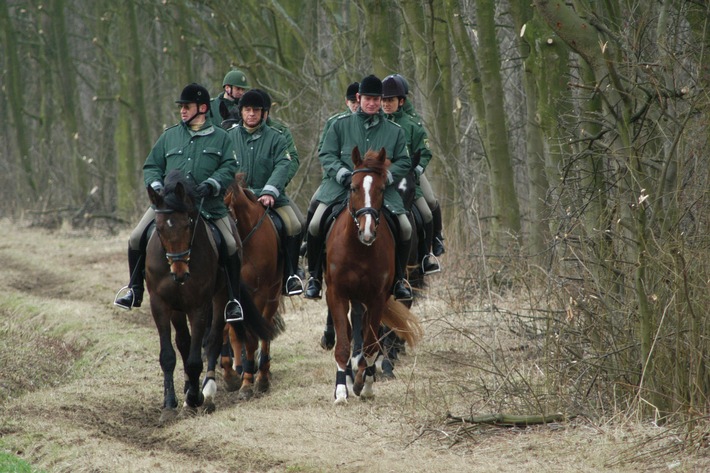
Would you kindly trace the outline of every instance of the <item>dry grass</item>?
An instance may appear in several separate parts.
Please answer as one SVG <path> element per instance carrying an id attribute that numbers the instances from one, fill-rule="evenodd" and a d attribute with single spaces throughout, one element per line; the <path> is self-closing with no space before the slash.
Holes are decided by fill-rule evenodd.
<path id="1" fill-rule="evenodd" d="M 397 380 L 375 384 L 376 399 L 370 403 L 353 399 L 344 407 L 333 406 L 334 358 L 318 346 L 326 303 L 289 298 L 285 304 L 286 332 L 273 343 L 273 384 L 271 393 L 248 402 L 237 402 L 234 394 L 219 391 L 217 413 L 184 419 L 165 427 L 157 426 L 162 397 L 162 377 L 158 363 L 158 340 L 148 308 L 123 312 L 112 307 L 113 294 L 126 280 L 125 243 L 128 235 L 81 235 L 64 229 L 53 233 L 13 227 L 5 222 L 6 233 L 0 248 L 2 291 L 0 295 L 0 448 L 20 455 L 34 465 L 53 472 L 120 472 L 153 471 L 190 472 L 321 472 L 506 471 L 592 472 L 605 471 L 707 471 L 710 461 L 699 452 L 673 450 L 680 442 L 675 432 L 619 415 L 604 421 L 579 417 L 563 423 L 521 428 L 447 423 L 447 414 L 466 416 L 489 413 L 539 413 L 538 408 L 566 407 L 540 385 L 525 387 L 534 395 L 526 402 L 509 396 L 513 386 L 536 380 L 536 353 L 528 348 L 525 336 L 514 336 L 506 310 L 484 310 L 474 301 L 452 300 L 454 281 L 440 274 L 427 298 L 414 307 L 425 328 L 425 340 L 415 349 L 410 349 L 396 367 Z M 495 306 L 517 312 L 515 299 L 499 298 Z"/>

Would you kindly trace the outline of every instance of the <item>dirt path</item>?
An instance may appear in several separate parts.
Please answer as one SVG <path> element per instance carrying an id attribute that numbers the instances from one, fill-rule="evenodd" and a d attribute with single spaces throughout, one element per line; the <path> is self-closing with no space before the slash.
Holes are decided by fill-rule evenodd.
<path id="1" fill-rule="evenodd" d="M 274 342 L 272 392 L 246 403 L 219 387 L 217 413 L 184 419 L 164 428 L 158 426 L 162 393 L 162 377 L 158 363 L 158 340 L 148 308 L 122 312 L 111 305 L 114 292 L 126 281 L 125 243 L 128 236 L 81 235 L 64 231 L 51 233 L 7 226 L 0 248 L 2 291 L 0 295 L 0 448 L 20 455 L 36 466 L 52 472 L 308 472 L 531 471 L 644 471 L 638 464 L 610 466 L 630 445 L 627 432 L 594 427 L 583 421 L 560 425 L 524 429 L 478 428 L 463 436 L 445 422 L 447 411 L 466 416 L 477 400 L 466 388 L 481 375 L 475 371 L 475 345 L 445 335 L 450 309 L 434 296 L 416 307 L 428 333 L 422 346 L 410 350 L 397 367 L 397 380 L 375 384 L 376 398 L 369 403 L 353 399 L 344 407 L 332 405 L 335 366 L 333 356 L 318 346 L 326 303 L 296 298 L 285 303 L 286 332 Z M 695 471 L 693 463 L 678 471 Z"/>

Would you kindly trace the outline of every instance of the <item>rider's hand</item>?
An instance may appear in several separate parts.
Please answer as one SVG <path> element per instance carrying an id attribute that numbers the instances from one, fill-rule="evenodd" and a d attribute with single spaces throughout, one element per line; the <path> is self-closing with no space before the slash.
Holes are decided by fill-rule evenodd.
<path id="1" fill-rule="evenodd" d="M 344 174 L 341 180 L 341 184 L 346 188 L 350 188 L 352 179 L 352 174 L 353 173 L 349 172 Z"/>
<path id="2" fill-rule="evenodd" d="M 275 200 L 273 196 L 266 194 L 259 197 L 258 200 L 263 206 L 268 207 L 273 207 Z"/>
<path id="3" fill-rule="evenodd" d="M 197 187 L 195 191 L 198 196 L 202 198 L 206 198 L 212 196 L 213 194 L 213 188 L 211 184 L 206 181 L 205 181 L 200 184 Z"/>

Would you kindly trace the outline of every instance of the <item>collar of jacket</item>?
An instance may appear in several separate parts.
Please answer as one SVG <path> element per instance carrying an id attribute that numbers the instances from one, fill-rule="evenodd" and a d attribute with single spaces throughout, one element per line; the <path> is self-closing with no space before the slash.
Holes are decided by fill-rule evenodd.
<path id="1" fill-rule="evenodd" d="M 206 136 L 214 133 L 214 127 L 210 122 L 206 121 L 200 129 L 195 131 L 191 129 L 188 125 L 181 121 L 181 124 L 187 131 L 191 136 Z"/>
<path id="2" fill-rule="evenodd" d="M 380 109 L 376 114 L 370 115 L 366 113 L 360 109 L 358 109 L 357 114 L 364 122 L 365 128 L 373 127 L 379 124 L 380 120 L 384 118 L 384 112 Z"/>

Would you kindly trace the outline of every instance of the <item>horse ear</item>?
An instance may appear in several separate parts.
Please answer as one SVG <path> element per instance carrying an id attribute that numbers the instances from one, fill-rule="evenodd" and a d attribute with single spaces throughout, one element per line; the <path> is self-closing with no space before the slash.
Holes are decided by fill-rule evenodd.
<path id="1" fill-rule="evenodd" d="M 359 148 L 357 146 L 353 148 L 351 157 L 353 163 L 355 167 L 358 167 L 362 162 L 361 156 Z"/>
<path id="2" fill-rule="evenodd" d="M 154 206 L 159 207 L 162 202 L 163 199 L 161 195 L 157 192 L 151 186 L 147 186 L 147 190 L 150 202 L 154 205 Z"/>
<path id="3" fill-rule="evenodd" d="M 186 201 L 187 199 L 188 193 L 185 186 L 182 182 L 178 182 L 177 184 L 176 182 L 174 193 L 181 199 L 179 200 Z"/>
<path id="4" fill-rule="evenodd" d="M 378 154 L 377 158 L 380 162 L 384 162 L 386 158 L 387 157 L 385 148 L 383 147 L 382 147 Z"/>

